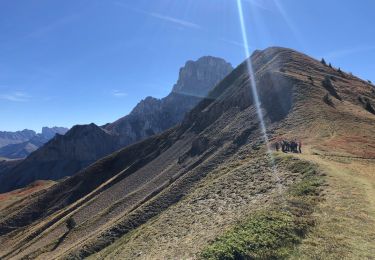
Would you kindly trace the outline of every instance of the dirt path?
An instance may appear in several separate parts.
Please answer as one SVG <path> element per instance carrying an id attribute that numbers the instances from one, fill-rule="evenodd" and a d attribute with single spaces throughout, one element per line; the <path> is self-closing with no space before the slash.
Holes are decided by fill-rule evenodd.
<path id="1" fill-rule="evenodd" d="M 375 164 L 375 160 L 363 160 L 353 157 L 340 158 L 317 153 L 308 148 L 305 153 L 298 156 L 319 164 L 327 174 L 327 184 L 329 186 L 325 189 L 324 198 L 315 214 L 317 220 L 317 224 L 298 248 L 296 254 L 292 259 L 375 259 Z"/>

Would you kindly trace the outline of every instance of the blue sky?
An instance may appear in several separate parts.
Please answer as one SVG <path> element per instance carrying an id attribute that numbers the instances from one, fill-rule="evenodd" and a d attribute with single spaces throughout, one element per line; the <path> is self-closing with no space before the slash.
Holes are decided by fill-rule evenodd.
<path id="1" fill-rule="evenodd" d="M 177 79 L 179 68 L 189 59 L 196 59 L 204 55 L 212 55 L 222 57 L 236 66 L 245 59 L 236 0 L 66 0 L 62 1 L 44 0 L 0 0 L 0 130 L 12 131 L 27 128 L 39 131 L 42 126 L 68 126 L 93 122 L 99 125 L 113 121 L 126 114 L 145 96 L 163 97 L 168 94 Z M 242 0 L 251 51 L 272 46 L 281 46 L 293 48 L 317 58 L 324 57 L 334 65 L 361 77 L 375 81 L 375 22 L 375 1 L 369 0 Z"/>

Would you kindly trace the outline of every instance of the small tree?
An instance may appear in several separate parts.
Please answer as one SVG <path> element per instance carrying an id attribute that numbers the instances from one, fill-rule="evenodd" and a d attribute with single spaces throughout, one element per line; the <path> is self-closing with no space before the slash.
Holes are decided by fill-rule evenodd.
<path id="1" fill-rule="evenodd" d="M 73 229 L 76 225 L 76 223 L 74 219 L 72 218 L 74 217 L 70 217 L 66 222 L 66 227 L 67 227 L 69 231 Z"/>
<path id="2" fill-rule="evenodd" d="M 324 58 L 322 58 L 321 63 L 324 65 L 326 65 L 326 62 Z"/>
<path id="3" fill-rule="evenodd" d="M 328 66 L 331 68 L 332 68 L 332 66 L 330 62 Z"/>
<path id="4" fill-rule="evenodd" d="M 334 107 L 334 103 L 332 99 L 331 99 L 329 94 L 327 92 L 326 95 L 323 97 L 323 101 L 328 105 Z"/>

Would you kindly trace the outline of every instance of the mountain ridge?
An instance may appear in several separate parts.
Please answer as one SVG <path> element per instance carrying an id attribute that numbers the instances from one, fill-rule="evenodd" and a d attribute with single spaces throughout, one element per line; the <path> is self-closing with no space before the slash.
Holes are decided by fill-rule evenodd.
<path id="1" fill-rule="evenodd" d="M 207 56 L 195 61 L 189 61 L 180 70 L 180 77 L 170 94 L 164 98 L 160 99 L 148 97 L 138 103 L 130 113 L 114 122 L 101 127 L 94 124 L 75 126 L 63 136 L 58 135 L 14 168 L 3 174 L 0 180 L 0 192 L 5 192 L 22 187 L 39 179 L 48 179 L 55 180 L 72 175 L 100 158 L 128 145 L 139 141 L 170 128 L 181 121 L 186 113 L 198 103 L 209 90 L 232 70 L 232 66 L 221 58 Z"/>
<path id="2" fill-rule="evenodd" d="M 365 150 L 359 149 L 365 144 L 375 144 L 374 115 L 365 109 L 357 96 L 366 97 L 372 105 L 375 100 L 373 86 L 335 68 L 331 68 L 308 56 L 290 49 L 273 47 L 254 53 L 251 57 L 255 74 L 250 76 L 246 61 L 242 63 L 227 76 L 200 102 L 186 115 L 181 123 L 163 132 L 119 150 L 103 158 L 71 177 L 24 201 L 23 205 L 14 205 L 0 212 L 0 256 L 6 259 L 16 258 L 49 259 L 82 259 L 90 256 L 94 259 L 125 258 L 158 259 L 199 258 L 203 249 L 236 224 L 241 223 L 250 215 L 262 210 L 268 213 L 273 204 L 280 205 L 287 219 L 291 218 L 289 211 L 297 209 L 297 225 L 314 229 L 314 219 L 304 219 L 299 206 L 318 215 L 319 211 L 309 207 L 308 201 L 315 200 L 319 203 L 339 196 L 342 191 L 330 190 L 328 185 L 320 185 L 320 180 L 327 172 L 322 173 L 309 163 L 303 162 L 303 158 L 314 161 L 331 159 L 335 163 L 342 162 L 343 158 L 361 158 L 373 166 L 375 150 L 367 145 Z M 280 152 L 269 152 L 265 143 L 251 89 L 251 76 L 255 76 L 268 136 L 271 141 L 298 139 L 303 141 L 303 153 L 286 155 Z M 324 99 L 328 92 L 323 83 L 328 75 L 339 100 L 331 97 L 333 105 L 327 104 Z M 317 242 L 331 245 L 326 251 L 338 246 L 337 241 L 328 236 L 322 237 L 319 232 L 317 240 L 306 242 L 308 247 Z M 66 230 L 66 220 L 74 218 L 77 226 L 71 230 Z M 308 193 L 301 202 L 287 192 L 291 189 L 295 194 Z M 353 248 L 353 243 L 345 244 L 340 232 L 340 248 Z M 372 217 L 360 209 L 359 221 Z M 336 180 L 345 173 L 341 172 L 335 178 L 327 177 L 326 181 Z M 272 213 L 266 216 L 266 223 L 272 223 Z M 270 225 L 266 233 L 276 233 Z M 299 189 L 293 190 L 293 185 L 299 183 Z M 334 222 L 340 222 L 342 218 L 334 218 Z M 358 239 L 358 232 L 350 234 Z M 290 247 L 295 248 L 299 246 L 293 242 Z M 343 161 L 344 167 L 349 167 L 348 162 Z M 324 211 L 322 221 L 328 218 Z M 314 189 L 308 185 L 312 180 Z M 257 227 L 262 227 L 262 222 L 258 222 Z M 285 201 L 291 203 L 284 208 Z M 304 232 L 303 237 L 310 239 Z M 280 93 L 281 99 L 274 93 Z"/>

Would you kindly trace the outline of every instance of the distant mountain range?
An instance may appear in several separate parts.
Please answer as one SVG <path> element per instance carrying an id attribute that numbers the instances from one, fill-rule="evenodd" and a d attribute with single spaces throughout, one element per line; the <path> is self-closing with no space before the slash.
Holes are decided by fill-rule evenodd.
<path id="1" fill-rule="evenodd" d="M 36 135 L 36 132 L 32 130 L 25 129 L 25 130 L 14 132 L 8 132 L 0 131 L 0 148 L 10 144 L 15 144 L 24 142 L 29 140 Z"/>
<path id="2" fill-rule="evenodd" d="M 220 58 L 206 56 L 194 61 L 188 61 L 179 72 L 179 77 L 170 94 L 164 98 L 160 99 L 148 97 L 138 103 L 130 114 L 114 122 L 101 127 L 94 124 L 73 126 L 65 135 L 57 135 L 15 167 L 2 174 L 0 181 L 0 193 L 23 187 L 37 180 L 57 180 L 66 176 L 70 176 L 99 159 L 123 147 L 134 143 L 161 132 L 173 126 L 182 121 L 185 115 L 189 111 L 202 100 L 213 87 L 232 71 L 232 65 Z M 30 142 L 26 146 L 31 147 L 35 144 Z"/>
<path id="3" fill-rule="evenodd" d="M 36 150 L 51 139 L 57 134 L 63 135 L 70 129 L 62 127 L 53 127 L 51 128 L 47 127 L 43 127 L 41 133 L 36 133 L 35 131 L 26 129 L 22 131 L 12 132 L 0 132 L 0 157 L 3 157 L 11 159 L 15 159 L 24 158 Z"/>
<path id="4" fill-rule="evenodd" d="M 352 75 L 291 49 L 274 47 L 254 52 L 251 58 L 253 73 L 249 74 L 249 60 L 242 63 L 227 76 L 174 127 L 108 155 L 75 174 L 0 211 L 0 259 L 262 259 L 286 259 L 290 256 L 302 259 L 341 259 L 344 254 L 355 252 L 347 259 L 363 259 L 372 254 L 373 216 L 372 189 L 374 172 L 375 144 L 375 117 L 372 112 L 375 105 L 375 91 L 371 84 Z M 113 140 L 125 144 L 156 132 L 167 126 L 156 122 L 172 122 L 180 118 L 163 111 L 167 108 L 180 108 L 191 104 L 172 91 L 171 96 L 161 100 L 149 98 L 141 102 L 130 115 L 103 128 L 93 125 L 73 127 L 66 135 L 56 137 L 1 178 L 0 183 L 2 190 L 17 187 L 37 178 L 49 177 L 46 173 L 73 172 L 73 158 L 77 164 L 104 154 Z M 270 142 L 295 138 L 303 141 L 303 153 L 269 152 L 259 120 L 258 99 Z M 253 95 L 252 87 L 257 87 L 258 97 Z M 75 224 L 73 228 L 66 228 L 72 219 Z M 352 235 L 362 243 L 353 244 Z M 327 252 L 328 257 L 320 257 L 320 251 Z M 354 231 L 348 224 L 355 223 Z"/>

